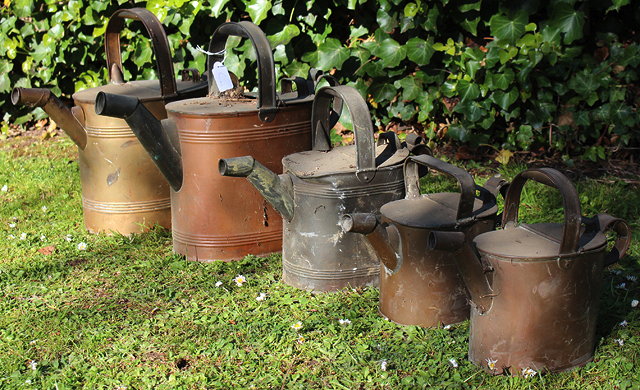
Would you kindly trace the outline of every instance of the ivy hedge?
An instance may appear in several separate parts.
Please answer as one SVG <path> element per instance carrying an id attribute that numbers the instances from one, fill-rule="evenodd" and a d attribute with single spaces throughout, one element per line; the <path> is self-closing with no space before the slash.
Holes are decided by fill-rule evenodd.
<path id="1" fill-rule="evenodd" d="M 165 0 L 104 2 L 95 0 L 4 0 L 0 23 L 0 89 L 3 120 L 21 123 L 44 114 L 10 106 L 9 93 L 13 86 L 52 88 L 57 94 L 69 98 L 74 91 L 103 84 L 107 80 L 102 38 L 108 18 L 119 7 L 145 7 L 155 13 L 166 26 L 178 70 L 184 67 L 204 68 L 205 57 L 196 46 L 206 47 L 213 30 L 225 20 L 251 20 L 265 30 L 273 47 L 278 76 L 305 76 L 310 67 L 331 71 L 343 82 L 354 86 L 366 97 L 380 125 L 398 122 L 418 128 L 434 141 L 459 142 L 472 146 L 490 145 L 497 150 L 532 150 L 561 154 L 567 159 L 577 154 L 593 161 L 605 158 L 608 152 L 617 148 L 633 150 L 639 146 L 637 109 L 640 97 L 639 71 L 640 51 L 637 27 L 640 23 L 640 2 L 628 0 L 553 0 L 496 1 L 482 0 L 330 0 L 324 1 L 272 0 Z M 131 24 L 122 37 L 125 77 L 130 79 L 155 77 L 152 48 L 139 25 Z M 230 39 L 224 64 L 241 78 L 252 81 L 256 79 L 249 42 Z"/>

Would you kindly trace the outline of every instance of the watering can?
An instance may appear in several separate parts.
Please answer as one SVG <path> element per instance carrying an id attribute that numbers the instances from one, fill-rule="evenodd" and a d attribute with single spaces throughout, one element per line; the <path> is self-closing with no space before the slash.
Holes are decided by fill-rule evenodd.
<path id="1" fill-rule="evenodd" d="M 311 144 L 310 125 L 312 98 L 308 93 L 305 83 L 296 84 L 299 90 L 276 95 L 274 62 L 268 40 L 260 28 L 248 21 L 224 23 L 215 30 L 208 49 L 215 54 L 209 56 L 207 64 L 210 96 L 173 102 L 165 106 L 169 117 L 161 122 L 136 98 L 105 93 L 97 95 L 96 112 L 102 115 L 124 118 L 133 130 L 171 186 L 173 251 L 186 256 L 190 260 L 204 261 L 241 259 L 248 254 L 261 255 L 279 251 L 282 244 L 282 220 L 262 197 L 253 191 L 250 184 L 245 182 L 233 182 L 220 176 L 214 167 L 219 158 L 248 154 L 259 156 L 271 169 L 280 170 L 280 161 L 285 155 L 308 149 Z M 216 62 L 222 62 L 225 44 L 229 35 L 249 38 L 256 50 L 259 80 L 257 97 L 247 94 L 235 97 L 220 93 L 211 73 Z"/>
<path id="2" fill-rule="evenodd" d="M 175 80 L 168 41 L 162 25 L 152 13 L 143 8 L 119 9 L 112 16 L 106 28 L 105 43 L 110 84 L 77 92 L 72 96 L 76 105 L 69 109 L 49 89 L 29 88 L 14 88 L 11 95 L 12 104 L 23 104 L 34 107 L 42 107 L 56 124 L 64 130 L 78 147 L 84 220 L 86 228 L 92 233 L 107 232 L 117 232 L 126 235 L 145 231 L 151 226 L 158 224 L 167 228 L 171 226 L 169 190 L 167 183 L 139 143 L 131 130 L 123 120 L 95 115 L 94 107 L 97 93 L 104 91 L 138 97 L 156 118 L 166 118 L 165 102 L 206 94 L 206 83 L 200 82 L 196 71 L 192 79 Z M 159 80 L 123 81 L 119 36 L 126 18 L 142 22 L 151 38 L 157 64 Z"/>
<path id="3" fill-rule="evenodd" d="M 428 155 L 411 156 L 406 160 L 404 168 L 406 197 L 383 205 L 380 210 L 380 217 L 370 213 L 344 215 L 341 220 L 342 230 L 364 234 L 381 261 L 379 311 L 385 317 L 399 324 L 433 327 L 461 322 L 469 318 L 468 296 L 454 260 L 457 256 L 467 256 L 473 239 L 477 235 L 494 229 L 497 209 L 495 196 L 485 188 L 476 186 L 471 175 L 462 169 Z M 450 193 L 420 194 L 419 170 L 421 166 L 450 175 L 458 181 L 461 193 Z M 438 231 L 438 242 L 429 242 L 430 233 Z M 494 180 L 496 190 L 501 182 Z"/>
<path id="4" fill-rule="evenodd" d="M 377 284 L 379 273 L 377 257 L 364 238 L 357 234 L 343 232 L 340 228 L 339 219 L 340 214 L 361 212 L 378 213 L 381 205 L 405 196 L 402 165 L 409 153 L 407 148 L 401 146 L 397 140 L 386 145 L 376 145 L 369 111 L 365 101 L 356 89 L 348 86 L 330 86 L 319 89 L 313 102 L 312 123 L 313 150 L 292 154 L 283 158 L 284 175 L 276 175 L 251 156 L 219 160 L 219 168 L 221 175 L 247 178 L 256 188 L 280 213 L 284 220 L 283 247 L 283 278 L 285 283 L 298 288 L 315 291 L 332 291 L 344 288 Z M 333 99 L 339 99 L 350 110 L 355 136 L 355 145 L 332 148 L 329 136 L 331 126 L 329 113 Z"/>
<path id="5" fill-rule="evenodd" d="M 539 168 L 524 171 L 515 177 L 507 192 L 502 222 L 503 229 L 480 234 L 473 241 L 480 258 L 459 255 L 456 260 L 472 300 L 471 306 L 469 359 L 489 373 L 498 374 L 505 372 L 518 375 L 537 372 L 566 370 L 586 363 L 593 358 L 598 307 L 603 268 L 615 262 L 624 255 L 629 246 L 631 237 L 629 227 L 625 221 L 602 213 L 591 219 L 582 217 L 578 195 L 570 181 L 558 171 L 550 168 Z M 545 223 L 525 224 L 517 220 L 522 188 L 527 180 L 533 180 L 557 189 L 562 196 L 564 208 L 564 223 Z M 618 235 L 612 251 L 607 251 L 606 231 L 611 229 Z"/>

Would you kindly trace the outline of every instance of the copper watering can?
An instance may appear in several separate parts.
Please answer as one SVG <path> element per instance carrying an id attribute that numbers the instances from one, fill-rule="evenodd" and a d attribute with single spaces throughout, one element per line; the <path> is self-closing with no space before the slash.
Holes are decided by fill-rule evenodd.
<path id="1" fill-rule="evenodd" d="M 278 176 L 250 156 L 219 160 L 219 168 L 221 175 L 247 178 L 284 218 L 283 251 L 283 278 L 285 283 L 298 288 L 316 291 L 334 291 L 348 286 L 353 287 L 378 284 L 379 266 L 374 252 L 360 235 L 342 232 L 339 225 L 340 214 L 364 212 L 377 214 L 381 205 L 405 196 L 402 165 L 410 150 L 393 141 L 387 145 L 375 145 L 373 128 L 368 108 L 363 98 L 354 88 L 346 86 L 322 87 L 316 94 L 313 104 L 312 122 L 313 150 L 289 155 L 283 158 L 284 174 Z M 355 135 L 355 145 L 331 148 L 329 133 L 331 127 L 330 110 L 333 99 L 342 101 L 350 111 Z"/>
<path id="2" fill-rule="evenodd" d="M 379 308 L 381 315 L 399 324 L 432 327 L 456 323 L 466 320 L 469 316 L 468 298 L 464 284 L 458 272 L 454 258 L 469 255 L 470 243 L 476 235 L 494 229 L 497 209 L 495 196 L 485 188 L 476 186 L 471 175 L 462 169 L 427 155 L 411 156 L 406 160 L 404 169 L 406 198 L 382 205 L 379 218 L 374 214 L 350 214 L 342 217 L 341 224 L 345 231 L 364 234 L 381 261 L 380 278 L 380 295 Z M 438 193 L 421 195 L 418 169 L 420 165 L 453 176 L 460 185 L 461 193 Z M 429 241 L 430 234 L 439 231 L 438 241 Z M 480 195 L 476 196 L 477 189 Z"/>
<path id="3" fill-rule="evenodd" d="M 582 217 L 578 195 L 570 181 L 558 171 L 550 168 L 528 169 L 515 177 L 507 192 L 501 230 L 480 234 L 473 240 L 480 257 L 461 256 L 455 257 L 472 299 L 470 334 L 469 359 L 489 373 L 498 374 L 506 372 L 516 375 L 526 375 L 537 372 L 566 370 L 586 363 L 593 358 L 597 315 L 603 268 L 619 260 L 629 247 L 631 237 L 629 227 L 625 221 L 603 214 L 590 219 Z M 565 214 L 564 224 L 548 223 L 525 224 L 517 220 L 521 192 L 526 180 L 533 180 L 558 189 L 562 196 Z M 612 251 L 608 252 L 605 232 L 611 228 L 619 236 Z"/>
<path id="4" fill-rule="evenodd" d="M 259 156 L 271 169 L 279 170 L 282 157 L 288 154 L 308 149 L 311 143 L 310 124 L 312 97 L 306 89 L 306 82 L 299 83 L 297 92 L 275 93 L 275 69 L 271 49 L 263 31 L 251 22 L 244 21 L 237 23 L 231 22 L 220 25 L 213 34 L 208 51 L 219 54 L 209 56 L 207 68 L 211 96 L 171 103 L 166 106 L 169 118 L 160 122 L 135 98 L 104 93 L 97 96 L 96 112 L 103 115 L 125 118 L 171 185 L 173 247 L 175 252 L 184 255 L 190 260 L 208 261 L 241 259 L 248 254 L 261 255 L 281 250 L 282 220 L 260 195 L 253 191 L 249 183 L 230 181 L 220 176 L 214 167 L 219 158 L 248 154 Z M 259 90 L 257 98 L 248 94 L 235 98 L 220 94 L 211 74 L 214 64 L 223 60 L 222 54 L 228 36 L 238 36 L 250 39 L 257 53 L 259 76 Z"/>
<path id="5" fill-rule="evenodd" d="M 108 23 L 105 35 L 105 46 L 110 84 L 77 92 L 73 96 L 75 105 L 70 109 L 64 104 L 48 89 L 30 88 L 14 88 L 11 97 L 13 104 L 24 104 L 34 107 L 42 107 L 56 124 L 64 130 L 78 147 L 84 220 L 86 228 L 92 233 L 105 232 L 117 232 L 125 235 L 144 231 L 156 224 L 170 228 L 170 205 L 168 184 L 146 153 L 124 120 L 96 115 L 94 109 L 97 94 L 102 91 L 138 97 L 156 118 L 166 118 L 165 102 L 206 94 L 206 83 L 200 82 L 197 76 L 192 80 L 176 81 L 167 38 L 162 25 L 152 13 L 142 8 L 120 9 L 114 13 Z M 151 38 L 158 69 L 159 80 L 123 81 L 119 36 L 126 18 L 142 22 Z"/>

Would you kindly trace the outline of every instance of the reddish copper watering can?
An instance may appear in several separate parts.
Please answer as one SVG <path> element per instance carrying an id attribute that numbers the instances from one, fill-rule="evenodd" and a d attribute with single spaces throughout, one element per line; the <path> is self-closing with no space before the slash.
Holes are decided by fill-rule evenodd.
<path id="1" fill-rule="evenodd" d="M 470 334 L 469 359 L 486 371 L 495 374 L 506 372 L 517 375 L 528 375 L 536 372 L 565 370 L 587 363 L 593 356 L 598 306 L 603 268 L 615 262 L 625 254 L 631 239 L 629 226 L 622 220 L 603 214 L 590 219 L 582 218 L 578 194 L 570 181 L 558 171 L 550 168 L 528 169 L 517 175 L 507 192 L 501 230 L 480 234 L 473 240 L 480 258 L 464 256 L 455 257 L 472 299 Z M 533 180 L 558 189 L 562 196 L 565 213 L 564 224 L 552 223 L 525 224 L 517 221 L 522 188 L 527 180 Z M 608 253 L 605 233 L 610 228 L 619 235 L 613 249 Z"/>
<path id="2" fill-rule="evenodd" d="M 281 250 L 282 224 L 281 219 L 262 197 L 253 191 L 250 184 L 245 182 L 234 182 L 220 176 L 214 168 L 219 158 L 248 154 L 256 155 L 274 170 L 281 170 L 280 161 L 284 155 L 308 149 L 311 143 L 310 126 L 312 96 L 304 83 L 297 84 L 298 90 L 277 95 L 275 89 L 275 70 L 271 49 L 264 33 L 253 23 L 245 21 L 237 23 L 231 22 L 220 25 L 213 34 L 208 50 L 216 54 L 209 57 L 207 64 L 211 96 L 171 103 L 166 106 L 169 118 L 160 122 L 135 98 L 104 93 L 97 96 L 96 113 L 123 118 L 132 128 L 172 187 L 171 195 L 174 251 L 184 255 L 190 260 L 208 261 L 241 259 L 248 254 L 261 255 Z M 257 98 L 248 94 L 235 98 L 220 94 L 211 74 L 215 62 L 223 62 L 222 53 L 229 35 L 249 38 L 256 50 L 259 74 L 259 90 Z"/>
<path id="3" fill-rule="evenodd" d="M 282 160 L 285 173 L 279 176 L 270 171 L 251 156 L 219 160 L 220 173 L 227 176 L 246 177 L 280 213 L 284 219 L 283 252 L 283 282 L 298 288 L 317 291 L 333 291 L 349 286 L 353 287 L 377 284 L 379 271 L 377 257 L 361 235 L 343 232 L 339 225 L 339 216 L 344 213 L 365 212 L 378 213 L 381 205 L 404 196 L 402 164 L 410 152 L 397 142 L 376 146 L 371 119 L 366 103 L 357 90 L 349 86 L 322 87 L 317 93 L 313 103 L 312 123 L 313 129 L 313 150 L 289 155 Z M 350 111 L 355 134 L 355 145 L 339 147 L 331 149 L 329 137 L 332 102 L 334 98 L 343 102 Z"/>
<path id="4" fill-rule="evenodd" d="M 341 225 L 345 231 L 363 233 L 381 260 L 379 309 L 382 315 L 398 324 L 428 327 L 457 323 L 466 320 L 469 316 L 468 298 L 464 284 L 458 272 L 454 257 L 469 256 L 469 248 L 474 236 L 494 229 L 497 209 L 495 196 L 483 187 L 476 186 L 471 175 L 462 169 L 427 155 L 408 157 L 404 168 L 406 197 L 382 205 L 379 219 L 373 214 L 354 214 L 342 216 Z M 438 193 L 421 195 L 418 171 L 419 165 L 453 176 L 460 185 L 461 193 Z M 439 231 L 439 240 L 430 242 L 428 238 L 433 231 Z"/>
<path id="5" fill-rule="evenodd" d="M 66 106 L 47 89 L 15 88 L 11 96 L 13 104 L 24 104 L 35 107 L 42 107 L 49 115 L 69 136 L 78 147 L 82 193 L 82 201 L 85 226 L 91 232 L 117 232 L 123 234 L 142 232 L 156 224 L 170 228 L 170 211 L 169 188 L 167 183 L 139 143 L 131 130 L 123 120 L 96 115 L 94 108 L 97 93 L 103 91 L 137 97 L 159 120 L 166 117 L 165 106 L 167 102 L 206 94 L 206 84 L 196 79 L 176 81 L 167 38 L 162 25 L 152 13 L 142 8 L 120 9 L 114 13 L 108 23 L 105 35 L 105 44 L 110 84 L 77 92 L 72 96 L 76 105 L 70 109 Z M 119 36 L 126 18 L 137 20 L 143 23 L 151 38 L 157 63 L 159 80 L 123 81 Z"/>

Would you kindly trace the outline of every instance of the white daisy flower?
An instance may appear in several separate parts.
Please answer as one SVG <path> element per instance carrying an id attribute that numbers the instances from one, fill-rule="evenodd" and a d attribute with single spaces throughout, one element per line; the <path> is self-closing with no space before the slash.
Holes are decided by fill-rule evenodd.
<path id="1" fill-rule="evenodd" d="M 620 346 L 624 346 L 624 340 L 622 339 L 614 339 L 613 341 L 616 343 Z"/>
<path id="2" fill-rule="evenodd" d="M 9 227 L 11 228 L 15 228 L 16 227 L 16 223 L 9 223 Z"/>
<path id="3" fill-rule="evenodd" d="M 20 238 L 20 240 L 26 240 L 27 236 L 27 234 L 25 233 L 21 233 Z"/>
<path id="4" fill-rule="evenodd" d="M 266 298 L 267 294 L 263 292 L 261 292 L 256 298 L 257 301 L 264 301 Z"/>
<path id="5" fill-rule="evenodd" d="M 46 239 L 46 237 L 43 233 L 41 236 L 40 234 L 40 239 L 41 241 L 45 241 Z"/>
<path id="6" fill-rule="evenodd" d="M 457 361 L 455 360 L 457 359 L 452 358 L 450 360 L 449 358 L 449 363 L 451 364 L 453 368 L 458 368 L 458 366 L 459 366 Z"/>
<path id="7" fill-rule="evenodd" d="M 640 302 L 640 301 L 639 301 L 635 299 L 631 301 L 631 307 L 635 308 L 636 307 L 637 307 Z"/>
<path id="8" fill-rule="evenodd" d="M 67 242 L 71 242 L 72 240 L 72 238 L 71 234 L 67 234 L 65 237 L 65 239 Z"/>
<path id="9" fill-rule="evenodd" d="M 387 370 L 388 362 L 386 360 L 382 360 L 381 363 L 381 369 L 382 371 L 386 371 Z"/>
<path id="10" fill-rule="evenodd" d="M 522 369 L 522 374 L 524 377 L 525 378 L 529 378 L 533 377 L 538 374 L 537 373 L 536 371 L 532 369 L 527 367 Z"/>
<path id="11" fill-rule="evenodd" d="M 7 237 L 7 238 L 12 240 L 16 238 L 16 236 L 12 234 L 9 234 Z"/>
<path id="12" fill-rule="evenodd" d="M 237 286 L 241 286 L 246 282 L 246 278 L 242 275 L 238 275 L 237 277 L 232 280 L 236 283 Z"/>
<path id="13" fill-rule="evenodd" d="M 45 206 L 42 206 L 41 209 L 44 213 L 45 212 L 49 209 Z"/>
<path id="14" fill-rule="evenodd" d="M 77 248 L 78 250 L 82 250 L 83 251 L 87 249 L 87 244 L 85 242 L 81 242 L 77 244 Z"/>
<path id="15" fill-rule="evenodd" d="M 291 328 L 297 331 L 298 330 L 302 329 L 303 326 L 301 321 L 299 321 L 297 322 L 292 325 L 291 324 Z"/>
<path id="16" fill-rule="evenodd" d="M 628 325 L 628 322 L 625 320 L 624 320 L 618 324 L 620 325 L 618 326 L 625 327 Z"/>
<path id="17" fill-rule="evenodd" d="M 488 358 L 486 360 L 488 368 L 493 371 L 496 370 L 496 366 L 497 360 Z"/>
<path id="18" fill-rule="evenodd" d="M 32 360 L 31 362 L 30 360 L 29 367 L 30 369 L 35 371 L 37 368 L 37 364 L 38 364 L 37 362 Z"/>
<path id="19" fill-rule="evenodd" d="M 0 188 L 0 191 L 5 192 L 9 191 L 8 190 L 8 185 L 6 184 L 4 185 Z"/>
<path id="20" fill-rule="evenodd" d="M 215 287 L 220 287 L 223 283 L 222 281 L 218 281 L 215 283 Z"/>
<path id="21" fill-rule="evenodd" d="M 339 319 L 338 321 L 340 325 L 347 325 L 351 324 L 351 320 L 347 319 Z"/>
<path id="22" fill-rule="evenodd" d="M 626 283 L 623 282 L 615 286 L 616 288 L 621 289 L 625 289 L 626 287 Z"/>
<path id="23" fill-rule="evenodd" d="M 451 329 L 452 325 L 448 324 L 447 326 L 446 324 L 443 328 L 444 330 L 448 330 Z"/>
<path id="24" fill-rule="evenodd" d="M 625 277 L 628 281 L 635 282 L 637 281 L 637 276 L 633 275 L 628 275 Z"/>

